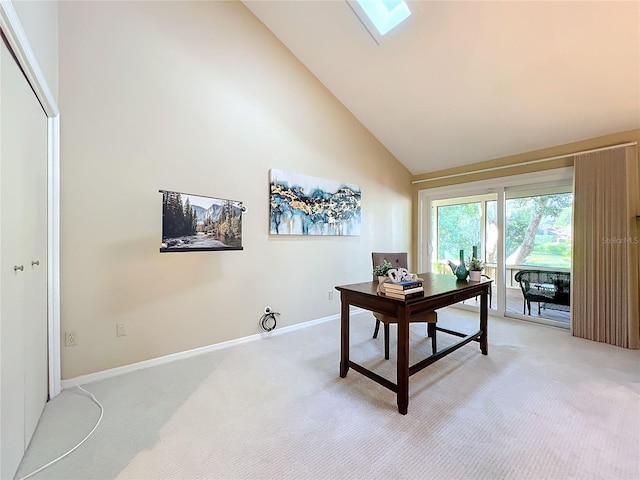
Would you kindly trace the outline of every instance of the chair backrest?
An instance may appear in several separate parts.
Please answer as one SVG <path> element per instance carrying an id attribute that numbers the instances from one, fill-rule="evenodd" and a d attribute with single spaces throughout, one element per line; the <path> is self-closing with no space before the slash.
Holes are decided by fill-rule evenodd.
<path id="1" fill-rule="evenodd" d="M 554 285 L 557 291 L 569 292 L 570 286 L 570 273 L 568 272 L 547 271 L 535 270 L 521 270 L 515 274 L 514 279 L 519 283 L 523 293 L 527 293 L 530 289 L 532 284 L 549 284 Z"/>
<path id="2" fill-rule="evenodd" d="M 382 264 L 384 260 L 386 260 L 393 265 L 393 268 L 408 268 L 407 252 L 390 253 L 372 252 L 372 266 L 374 267 Z M 375 276 L 373 280 L 376 280 Z"/>

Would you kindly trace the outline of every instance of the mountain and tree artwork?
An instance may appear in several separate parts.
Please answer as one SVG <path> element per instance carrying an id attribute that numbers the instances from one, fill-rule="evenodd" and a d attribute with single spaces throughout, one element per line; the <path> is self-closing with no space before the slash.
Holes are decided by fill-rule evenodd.
<path id="1" fill-rule="evenodd" d="M 272 169 L 270 173 L 270 233 L 281 235 L 318 235 L 359 236 L 361 229 L 361 191 L 359 187 L 351 184 Z"/>
<path id="2" fill-rule="evenodd" d="M 162 235 L 161 252 L 213 251 L 222 250 L 242 250 L 242 213 L 244 209 L 241 202 L 217 198 L 193 195 L 170 191 L 160 190 L 163 197 Z"/>

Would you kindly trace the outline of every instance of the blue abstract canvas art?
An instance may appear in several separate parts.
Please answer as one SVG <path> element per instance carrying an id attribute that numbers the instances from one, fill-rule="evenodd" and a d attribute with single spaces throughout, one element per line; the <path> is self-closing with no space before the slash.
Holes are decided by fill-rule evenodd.
<path id="1" fill-rule="evenodd" d="M 272 169 L 270 173 L 270 233 L 282 235 L 325 235 L 358 236 L 361 230 L 361 189 L 351 184 Z"/>

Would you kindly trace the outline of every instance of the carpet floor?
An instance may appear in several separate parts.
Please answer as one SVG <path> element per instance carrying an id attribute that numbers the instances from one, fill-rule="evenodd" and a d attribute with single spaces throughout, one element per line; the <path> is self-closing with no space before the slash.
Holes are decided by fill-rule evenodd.
<path id="1" fill-rule="evenodd" d="M 31 479 L 332 479 L 640 479 L 640 352 L 574 338 L 565 330 L 506 319 L 489 317 L 489 356 L 483 356 L 474 341 L 411 377 L 408 415 L 398 414 L 395 394 L 352 370 L 344 380 L 339 377 L 339 320 L 332 321 L 85 385 L 104 406 L 104 419 L 93 435 L 73 453 Z M 98 407 L 80 390 L 71 387 L 48 403 L 16 477 L 20 478 L 70 449 L 90 431 L 100 413 Z M 392 326 L 391 360 L 384 360 L 382 338 L 371 339 L 374 321 L 370 313 L 357 313 L 351 320 L 351 359 L 395 382 L 395 330 Z M 439 325 L 465 332 L 477 331 L 477 314 L 449 307 L 439 312 Z M 431 353 L 424 324 L 411 325 L 411 364 Z M 457 339 L 438 332 L 439 349 Z"/>

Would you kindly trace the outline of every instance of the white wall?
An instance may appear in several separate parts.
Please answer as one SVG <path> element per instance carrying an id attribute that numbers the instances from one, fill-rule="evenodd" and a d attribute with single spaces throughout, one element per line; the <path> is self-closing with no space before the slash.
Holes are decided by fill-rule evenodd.
<path id="1" fill-rule="evenodd" d="M 79 346 L 62 348 L 62 375 L 65 379 L 259 332 L 258 321 L 266 304 L 282 313 L 278 325 L 285 326 L 338 313 L 338 294 L 328 301 L 328 293 L 335 285 L 371 279 L 371 250 L 411 250 L 411 175 L 290 53 L 240 2 L 62 2 L 60 6 L 61 212 L 61 331 L 77 330 Z M 269 235 L 268 176 L 270 167 L 359 185 L 362 190 L 362 234 L 358 237 L 280 237 Z M 239 200 L 249 209 L 243 218 L 243 251 L 160 254 L 161 189 Z M 116 337 L 116 322 L 126 322 L 127 337 Z"/>

